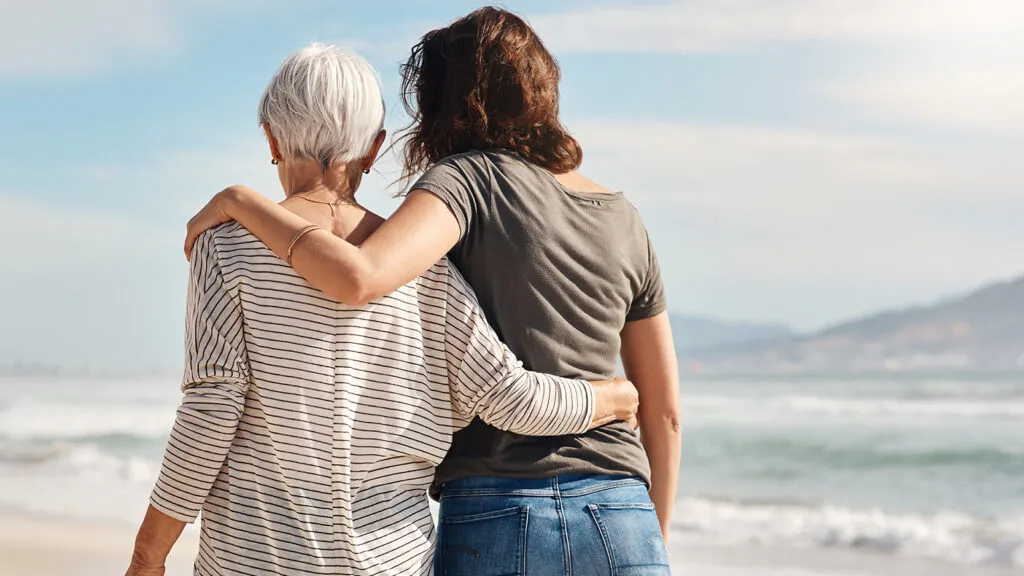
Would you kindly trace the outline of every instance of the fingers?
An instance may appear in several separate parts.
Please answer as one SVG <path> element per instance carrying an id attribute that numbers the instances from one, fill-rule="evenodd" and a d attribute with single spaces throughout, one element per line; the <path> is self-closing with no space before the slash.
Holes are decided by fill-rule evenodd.
<path id="1" fill-rule="evenodd" d="M 634 430 L 638 427 L 637 413 L 639 408 L 639 395 L 634 385 L 628 380 L 621 378 L 615 378 L 611 380 L 597 381 L 590 382 L 594 389 L 597 401 L 595 412 L 590 428 L 594 428 L 617 421 L 627 422 Z"/>
<path id="2" fill-rule="evenodd" d="M 195 232 L 196 228 L 193 223 L 194 217 L 188 224 L 184 248 L 186 260 L 190 261 L 193 248 L 199 234 Z"/>
<path id="3" fill-rule="evenodd" d="M 639 407 L 639 394 L 632 382 L 626 379 L 620 378 L 616 378 L 616 383 L 628 391 L 626 394 L 630 405 L 630 411 L 627 417 L 622 419 L 630 426 L 632 430 L 637 430 L 639 426 L 637 415 Z"/>

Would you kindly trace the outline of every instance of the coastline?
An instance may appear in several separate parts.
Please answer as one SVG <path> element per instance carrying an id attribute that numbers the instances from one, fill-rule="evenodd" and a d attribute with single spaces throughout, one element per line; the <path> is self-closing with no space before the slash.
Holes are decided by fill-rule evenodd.
<path id="1" fill-rule="evenodd" d="M 687 542 L 684 534 L 675 534 L 670 544 L 670 555 L 674 573 L 707 576 L 1008 576 L 1016 571 L 902 558 L 843 550 L 711 546 Z M 59 517 L 22 515 L 11 512 L 1 512 L 0 518 L 0 576 L 107 576 L 124 573 L 130 557 L 135 528 L 126 524 L 100 523 Z M 167 576 L 189 576 L 198 545 L 198 527 L 188 526 L 168 560 Z"/>

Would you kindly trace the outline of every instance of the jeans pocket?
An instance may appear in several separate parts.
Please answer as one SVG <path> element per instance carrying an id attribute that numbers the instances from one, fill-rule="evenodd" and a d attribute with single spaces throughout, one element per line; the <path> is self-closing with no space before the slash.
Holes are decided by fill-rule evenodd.
<path id="1" fill-rule="evenodd" d="M 529 511 L 528 507 L 515 507 L 502 510 L 458 517 L 442 517 L 439 531 L 436 568 L 439 576 L 520 576 L 523 572 L 526 536 Z"/>
<path id="2" fill-rule="evenodd" d="M 654 506 L 648 503 L 606 503 L 602 504 L 589 504 L 587 507 L 601 534 L 614 576 L 661 576 L 670 574 L 667 552 Z"/>

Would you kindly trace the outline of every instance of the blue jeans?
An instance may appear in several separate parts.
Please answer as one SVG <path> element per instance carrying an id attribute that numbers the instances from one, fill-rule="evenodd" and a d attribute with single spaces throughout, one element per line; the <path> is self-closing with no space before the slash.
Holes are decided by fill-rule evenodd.
<path id="1" fill-rule="evenodd" d="M 467 478 L 446 484 L 442 489 L 435 566 L 436 576 L 661 576 L 670 574 L 666 549 L 655 511 L 643 482 L 637 478 L 577 475 L 564 475 L 547 479 L 517 479 L 486 477 Z"/>

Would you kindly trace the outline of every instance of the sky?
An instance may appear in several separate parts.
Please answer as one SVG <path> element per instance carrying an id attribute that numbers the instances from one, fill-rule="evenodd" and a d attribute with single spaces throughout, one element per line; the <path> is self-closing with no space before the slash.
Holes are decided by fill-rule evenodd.
<path id="1" fill-rule="evenodd" d="M 878 310 L 930 302 L 1024 272 L 1024 17 L 1020 0 L 691 0 L 652 2 L 546 1 L 505 2 L 534 25 L 562 66 L 562 117 L 584 148 L 583 174 L 626 195 L 640 210 L 658 250 L 672 310 L 733 320 L 779 321 L 807 331 Z M 420 35 L 480 6 L 462 1 L 297 2 L 165 0 L 0 0 L 0 239 L 5 247 L 0 286 L 0 365 L 16 361 L 121 370 L 176 366 L 180 361 L 187 266 L 181 250 L 186 221 L 211 195 L 229 184 L 245 183 L 275 198 L 282 196 L 256 116 L 257 99 L 282 58 L 312 40 L 337 44 L 362 53 L 382 74 L 391 133 L 407 121 L 399 103 L 398 65 Z M 370 208 L 386 215 L 393 210 L 397 161 L 391 156 L 364 183 L 359 196 Z"/>

